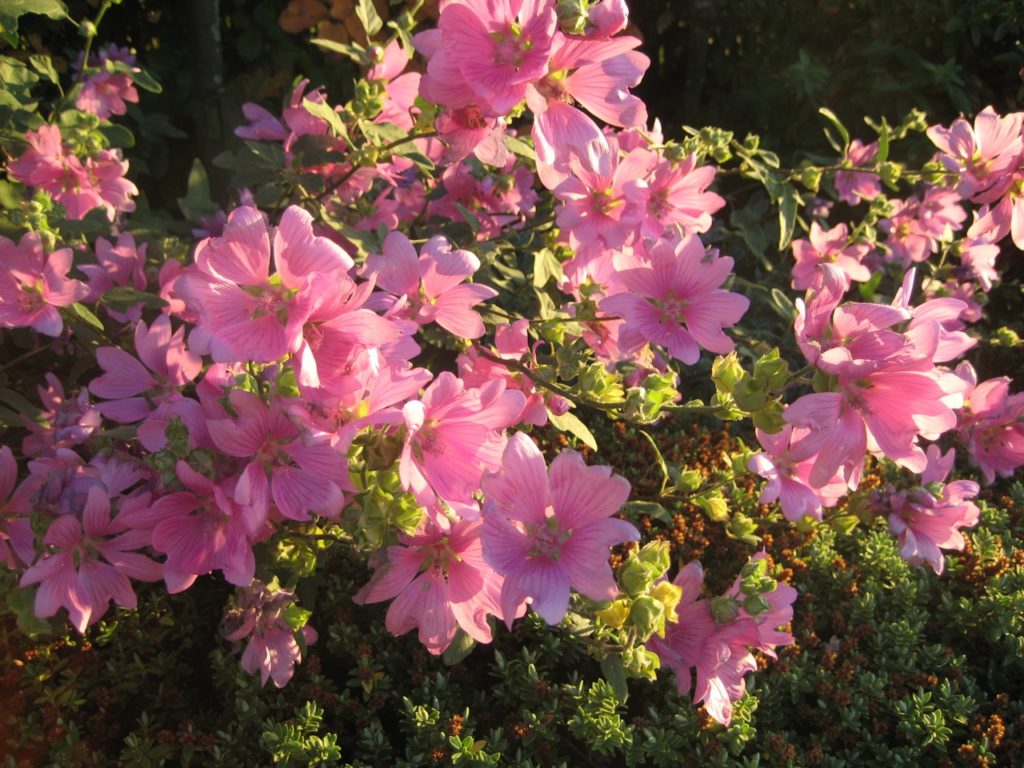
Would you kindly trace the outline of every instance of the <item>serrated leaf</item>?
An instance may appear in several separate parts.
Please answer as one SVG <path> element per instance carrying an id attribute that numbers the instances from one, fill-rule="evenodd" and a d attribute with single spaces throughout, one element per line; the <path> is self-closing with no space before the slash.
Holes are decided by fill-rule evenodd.
<path id="1" fill-rule="evenodd" d="M 49 81 L 53 83 L 59 83 L 59 75 L 54 67 L 50 56 L 44 55 L 31 55 L 29 59 L 30 66 Z"/>
<path id="2" fill-rule="evenodd" d="M 459 628 L 452 642 L 442 655 L 443 662 L 448 666 L 453 666 L 466 658 L 472 652 L 477 642 L 463 630 Z"/>
<path id="3" fill-rule="evenodd" d="M 383 22 L 371 0 L 357 0 L 355 12 L 367 34 L 368 38 L 378 33 L 383 27 Z"/>
<path id="4" fill-rule="evenodd" d="M 548 417 L 550 422 L 559 430 L 571 434 L 593 450 L 598 450 L 598 446 L 596 440 L 591 432 L 583 422 L 572 413 L 568 411 L 560 415 L 555 415 L 548 409 Z"/>
<path id="5" fill-rule="evenodd" d="M 149 309 L 161 309 L 168 304 L 164 299 L 157 295 L 119 286 L 108 290 L 102 294 L 102 300 L 105 305 L 116 311 L 123 311 L 140 303 Z"/>

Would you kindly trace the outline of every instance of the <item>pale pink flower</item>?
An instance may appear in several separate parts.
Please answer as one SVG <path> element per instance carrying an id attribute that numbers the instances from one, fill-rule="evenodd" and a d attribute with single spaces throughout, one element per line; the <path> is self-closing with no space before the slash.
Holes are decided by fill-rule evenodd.
<path id="1" fill-rule="evenodd" d="M 619 592 L 608 561 L 610 547 L 640 538 L 639 532 L 628 522 L 613 517 L 629 497 L 630 484 L 605 466 L 587 467 L 578 453 L 564 450 L 547 469 L 544 458 L 532 440 L 523 433 L 514 434 L 505 450 L 500 472 L 484 477 L 484 551 L 487 562 L 505 578 L 501 594 L 501 608 L 508 624 L 525 600 L 551 625 L 559 623 L 568 609 L 571 588 L 596 601 L 613 599 Z"/>
<path id="2" fill-rule="evenodd" d="M 959 528 L 976 526 L 981 512 L 970 499 L 978 495 L 980 488 L 976 482 L 962 480 L 943 485 L 938 491 L 922 488 L 905 492 L 891 492 L 886 495 L 886 501 L 891 511 L 888 517 L 889 528 L 899 539 L 901 557 L 913 564 L 927 562 L 937 574 L 941 575 L 944 569 L 944 560 L 941 550 L 963 550 L 965 542 Z M 953 462 L 953 450 L 942 457 L 937 446 L 931 445 L 928 452 L 929 464 L 921 478 L 924 484 L 943 483 Z"/>
<path id="3" fill-rule="evenodd" d="M 409 60 L 408 54 L 396 38 L 379 51 L 379 60 L 367 73 L 367 80 L 382 82 L 384 89 L 383 107 L 380 114 L 375 118 L 375 122 L 390 122 L 405 131 L 411 131 L 414 125 L 415 116 L 420 110 L 413 105 L 419 93 L 421 78 L 420 73 L 412 72 L 402 74 Z"/>
<path id="4" fill-rule="evenodd" d="M 482 521 L 457 521 L 446 530 L 427 519 L 420 531 L 412 535 L 400 535 L 401 545 L 388 547 L 387 562 L 377 569 L 370 581 L 352 598 L 358 605 L 394 599 L 387 611 L 385 626 L 396 637 L 417 627 L 419 640 L 431 654 L 438 655 L 446 650 L 460 628 L 478 642 L 489 643 L 493 637 L 487 616 L 504 617 L 498 600 L 503 579 L 484 560 L 481 541 Z"/>
<path id="5" fill-rule="evenodd" d="M 115 287 L 128 287 L 140 292 L 146 290 L 147 282 L 145 267 L 147 244 L 137 246 L 131 233 L 121 233 L 118 238 L 115 245 L 105 238 L 98 238 L 95 245 L 97 264 L 79 264 L 79 269 L 87 276 L 89 288 L 88 301 L 99 301 L 103 293 Z M 136 322 L 141 318 L 141 307 L 135 307 L 129 310 L 128 315 L 107 310 L 115 319 L 124 322 L 130 319 Z"/>
<path id="6" fill-rule="evenodd" d="M 650 251 L 650 265 L 621 271 L 617 277 L 628 290 L 603 299 L 599 305 L 602 311 L 619 316 L 625 321 L 618 333 L 618 344 L 623 349 L 634 350 L 648 342 L 664 346 L 672 356 L 689 365 L 697 363 L 701 348 L 724 355 L 733 349 L 733 342 L 721 330 L 738 322 L 750 304 L 746 297 L 719 288 L 732 271 L 733 259 L 708 254 L 697 235 L 681 239 L 659 241 Z"/>
<path id="7" fill-rule="evenodd" d="M 1001 250 L 997 244 L 975 239 L 967 239 L 960 244 L 959 255 L 961 264 L 969 273 L 971 278 L 977 281 L 983 291 L 988 292 L 994 283 L 1000 280 L 999 272 L 994 265 Z"/>
<path id="8" fill-rule="evenodd" d="M 792 271 L 792 287 L 798 291 L 820 286 L 822 272 L 816 268 L 822 263 L 830 263 L 844 272 L 850 281 L 867 282 L 871 277 L 871 270 L 863 263 L 871 248 L 866 242 L 850 243 L 847 225 L 840 223 L 826 232 L 816 222 L 812 222 L 808 239 L 795 239 L 791 245 L 796 262 Z"/>
<path id="9" fill-rule="evenodd" d="M 1024 251 L 1024 172 L 1018 171 L 1011 175 L 1004 184 L 999 186 L 1006 191 L 993 206 L 985 203 L 977 213 L 977 218 L 968 231 L 968 236 L 972 238 L 980 238 L 992 243 L 1000 241 L 1009 233 L 1015 246 Z"/>
<path id="10" fill-rule="evenodd" d="M 405 439 L 399 466 L 399 474 L 404 488 L 412 492 L 423 506 L 433 507 L 433 493 L 450 504 L 470 504 L 485 471 L 495 471 L 499 468 L 507 440 L 503 430 L 516 424 L 526 402 L 522 392 L 507 389 L 505 380 L 492 380 L 479 389 L 466 389 L 464 383 L 448 372 L 442 372 L 426 390 L 421 400 L 411 400 L 403 405 L 402 414 L 405 424 Z"/>
<path id="11" fill-rule="evenodd" d="M 129 580 L 155 581 L 161 578 L 161 565 L 134 551 L 148 544 L 149 530 L 127 526 L 120 513 L 112 519 L 110 498 L 102 487 L 94 486 L 89 489 L 81 518 L 76 515 L 63 515 L 51 522 L 42 543 L 51 549 L 40 560 L 24 572 L 21 585 L 40 584 L 35 601 L 35 613 L 42 618 L 53 616 L 60 607 L 66 607 L 71 624 L 82 634 L 106 613 L 110 600 L 125 608 L 133 609 L 138 601 Z M 149 496 L 139 502 L 144 505 Z"/>
<path id="12" fill-rule="evenodd" d="M 58 309 L 83 300 L 88 295 L 89 289 L 83 282 L 66 277 L 72 266 L 73 255 L 70 249 L 64 248 L 45 254 L 39 232 L 28 232 L 17 243 L 0 236 L 0 327 L 31 327 L 48 336 L 59 336 L 63 328 L 63 322 Z"/>
<path id="13" fill-rule="evenodd" d="M 976 202 L 992 202 L 984 193 L 1003 182 L 1008 175 L 1017 169 L 1024 146 L 1022 139 L 1022 114 L 1018 112 L 1005 116 L 999 116 L 992 106 L 988 106 L 975 116 L 973 128 L 965 118 L 958 118 L 947 128 L 937 125 L 928 128 L 927 135 L 942 152 L 939 159 L 946 168 L 962 175 L 959 191 L 963 196 L 974 198 Z"/>
<path id="14" fill-rule="evenodd" d="M 89 392 L 84 388 L 80 389 L 75 397 L 67 397 L 62 384 L 53 373 L 45 375 L 46 387 L 38 386 L 37 391 L 44 409 L 41 422 L 26 419 L 26 427 L 29 433 L 23 440 L 22 449 L 25 454 L 32 456 L 52 455 L 61 449 L 83 444 L 101 425 L 101 413 L 90 403 Z"/>
<path id="15" fill-rule="evenodd" d="M 468 250 L 454 250 L 443 236 L 435 236 L 424 245 L 418 258 L 414 247 L 405 235 L 399 232 L 391 232 L 385 240 L 382 255 L 372 255 L 367 258 L 365 269 L 367 276 L 375 279 L 377 285 L 398 299 L 377 302 L 388 309 L 391 316 L 406 317 L 422 326 L 434 322 L 446 330 L 462 338 L 473 339 L 482 336 L 485 331 L 482 319 L 472 308 L 478 304 L 497 295 L 497 291 L 487 286 L 464 282 L 480 268 L 480 260 Z"/>

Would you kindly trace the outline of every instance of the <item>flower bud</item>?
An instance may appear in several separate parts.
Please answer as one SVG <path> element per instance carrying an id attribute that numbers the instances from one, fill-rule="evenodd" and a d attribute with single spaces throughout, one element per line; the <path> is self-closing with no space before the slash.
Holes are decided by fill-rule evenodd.
<path id="1" fill-rule="evenodd" d="M 629 618 L 630 624 L 636 628 L 640 636 L 645 639 L 656 632 L 659 637 L 664 637 L 665 629 L 665 606 L 661 601 L 651 596 L 642 596 L 633 601 L 630 611 Z"/>
<path id="2" fill-rule="evenodd" d="M 596 612 L 596 616 L 601 622 L 610 627 L 616 629 L 622 627 L 630 614 L 629 600 L 621 599 L 613 602 L 609 607 Z"/>

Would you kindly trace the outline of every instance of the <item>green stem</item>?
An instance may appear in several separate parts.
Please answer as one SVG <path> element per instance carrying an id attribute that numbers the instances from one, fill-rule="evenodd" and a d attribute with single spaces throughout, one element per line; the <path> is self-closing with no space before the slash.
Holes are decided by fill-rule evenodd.
<path id="1" fill-rule="evenodd" d="M 83 54 L 81 74 L 83 77 L 89 68 L 89 57 L 91 52 L 92 46 L 103 18 L 111 6 L 111 0 L 105 0 L 101 6 L 94 21 L 92 23 L 92 27 L 86 38 L 86 42 Z"/>

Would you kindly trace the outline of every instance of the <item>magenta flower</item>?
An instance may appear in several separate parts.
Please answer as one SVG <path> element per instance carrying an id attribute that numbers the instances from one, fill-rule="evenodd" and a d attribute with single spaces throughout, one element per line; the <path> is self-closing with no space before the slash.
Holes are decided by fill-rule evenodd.
<path id="1" fill-rule="evenodd" d="M 421 326 L 434 322 L 460 338 L 473 339 L 482 336 L 485 331 L 483 321 L 472 307 L 498 295 L 491 287 L 464 282 L 481 267 L 479 259 L 469 251 L 453 250 L 445 237 L 435 236 L 424 245 L 419 256 L 406 236 L 399 232 L 391 232 L 385 240 L 382 255 L 371 255 L 366 262 L 366 276 L 375 279 L 377 286 L 398 297 L 398 301 L 386 300 L 380 303 L 389 308 L 389 315 L 411 319 Z"/>
<path id="2" fill-rule="evenodd" d="M 672 356 L 689 365 L 697 363 L 701 348 L 723 354 L 733 350 L 733 342 L 721 330 L 739 321 L 750 305 L 746 297 L 718 288 L 732 271 L 733 261 L 730 257 L 708 256 L 699 238 L 689 236 L 682 239 L 659 241 L 651 251 L 650 266 L 623 270 L 617 277 L 628 290 L 603 299 L 599 305 L 602 311 L 622 317 L 625 322 L 619 331 L 619 347 L 633 351 L 648 342 L 664 346 Z"/>
<path id="3" fill-rule="evenodd" d="M 238 586 L 248 586 L 252 581 L 255 571 L 255 560 L 251 545 L 262 533 L 264 520 L 250 510 L 239 506 L 231 499 L 230 491 L 197 473 L 183 461 L 177 463 L 177 477 L 188 490 L 162 496 L 153 502 L 149 519 L 154 526 L 152 532 L 152 547 L 165 555 L 164 576 L 168 591 L 173 594 L 188 589 L 199 575 L 221 570 L 228 582 Z"/>
<path id="4" fill-rule="evenodd" d="M 66 277 L 72 266 L 72 251 L 65 247 L 48 254 L 44 252 L 39 232 L 29 232 L 15 245 L 13 241 L 0 237 L 0 327 L 31 327 L 41 333 L 55 337 L 61 334 L 63 323 L 58 308 L 83 300 L 90 292 L 83 282 Z"/>
<path id="5" fill-rule="evenodd" d="M 644 237 L 655 238 L 662 236 L 669 227 L 680 227 L 684 234 L 698 234 L 710 230 L 713 214 L 725 206 L 725 199 L 713 192 L 707 191 L 707 187 L 713 182 L 716 171 L 713 165 L 696 167 L 696 156 L 692 155 L 679 163 L 673 163 L 660 157 L 648 180 L 647 214 L 643 222 L 641 231 Z"/>
<path id="6" fill-rule="evenodd" d="M 424 529 L 411 536 L 401 535 L 402 545 L 388 547 L 386 564 L 377 569 L 370 581 L 352 599 L 359 604 L 373 603 L 395 598 L 387 610 L 385 627 L 397 637 L 417 627 L 419 640 L 431 654 L 438 655 L 447 650 L 459 627 L 479 643 L 490 643 L 492 632 L 487 620 L 488 614 L 503 618 L 499 602 L 502 579 L 487 563 L 483 557 L 480 520 L 455 522 L 447 531 L 427 519 Z"/>
<path id="7" fill-rule="evenodd" d="M 640 538 L 639 532 L 628 522 L 613 517 L 629 497 L 630 485 L 624 478 L 611 474 L 609 467 L 587 467 L 578 453 L 564 450 L 552 463 L 549 474 L 542 454 L 530 438 L 518 432 L 508 442 L 499 473 L 484 477 L 484 551 L 487 562 L 504 578 L 501 594 L 501 609 L 509 625 L 525 600 L 551 625 L 558 624 L 567 613 L 571 588 L 594 600 L 612 600 L 619 592 L 608 561 L 610 547 Z"/>
<path id="8" fill-rule="evenodd" d="M 313 284 L 347 272 L 354 265 L 351 259 L 336 243 L 312 233 L 312 216 L 296 206 L 289 206 L 282 215 L 281 224 L 273 234 L 273 257 L 276 273 L 270 276 L 271 236 L 261 212 L 251 207 L 236 208 L 230 215 L 222 236 L 203 240 L 196 248 L 197 270 L 177 278 L 174 289 L 201 318 L 197 332 L 203 333 L 215 362 L 253 361 L 271 362 L 299 349 L 304 325 L 313 310 Z"/>
<path id="9" fill-rule="evenodd" d="M 792 271 L 792 288 L 800 290 L 819 287 L 821 280 L 821 272 L 817 268 L 820 263 L 831 263 L 846 274 L 850 281 L 867 282 L 871 277 L 871 271 L 863 262 L 871 249 L 866 243 L 849 243 L 848 227 L 844 224 L 839 224 L 825 232 L 816 222 L 812 222 L 808 239 L 797 239 L 792 242 L 792 249 L 796 262 Z"/>
<path id="10" fill-rule="evenodd" d="M 75 397 L 67 397 L 62 384 L 51 372 L 45 375 L 46 387 L 38 386 L 37 391 L 44 409 L 42 423 L 26 419 L 26 427 L 29 433 L 23 440 L 22 449 L 25 454 L 32 456 L 54 455 L 62 449 L 84 443 L 101 425 L 101 414 L 90 402 L 88 391 L 83 387 Z"/>
<path id="11" fill-rule="evenodd" d="M 83 264 L 78 267 L 88 277 L 89 293 L 86 300 L 92 302 L 99 301 L 103 293 L 117 286 L 131 288 L 137 291 L 145 291 L 147 286 L 145 266 L 147 244 L 137 246 L 131 233 L 122 233 L 118 238 L 115 246 L 104 238 L 98 238 L 95 247 L 98 264 Z M 120 322 L 138 322 L 142 314 L 142 304 L 127 309 L 127 314 L 107 309 L 109 315 Z"/>
<path id="12" fill-rule="evenodd" d="M 336 451 L 326 436 L 314 437 L 311 430 L 302 429 L 290 418 L 282 400 L 274 399 L 268 407 L 258 395 L 242 390 L 233 390 L 228 399 L 238 418 L 212 419 L 206 422 L 210 435 L 218 449 L 230 456 L 249 460 L 237 481 L 234 493 L 234 500 L 252 511 L 253 518 L 261 523 L 267 518 L 271 500 L 283 517 L 295 520 L 308 520 L 310 512 L 331 518 L 340 513 L 344 501 L 339 485 L 348 486 L 346 458 Z"/>
<path id="13" fill-rule="evenodd" d="M 981 512 L 971 500 L 978 494 L 980 489 L 977 483 L 970 481 L 956 481 L 942 486 L 938 492 L 922 488 L 907 492 L 891 492 L 886 497 L 891 512 L 888 517 L 889 528 L 899 539 L 901 557 L 914 565 L 926 561 L 938 575 L 944 571 L 944 560 L 941 550 L 963 550 L 965 542 L 959 528 L 976 526 Z M 928 452 L 929 464 L 921 478 L 922 484 L 943 483 L 955 458 L 952 449 L 942 458 L 937 446 L 931 445 Z"/>
<path id="14" fill-rule="evenodd" d="M 442 372 L 425 392 L 421 400 L 410 400 L 402 409 L 406 432 L 398 471 L 404 488 L 412 492 L 423 506 L 433 507 L 435 494 L 450 504 L 471 504 L 484 472 L 498 470 L 507 442 L 504 430 L 516 423 L 525 404 L 523 392 L 507 389 L 504 379 L 493 380 L 480 389 L 466 389 L 464 383 L 448 372 Z"/>
<path id="15" fill-rule="evenodd" d="M 53 616 L 60 607 L 66 607 L 71 624 L 82 634 L 105 614 L 111 600 L 126 608 L 133 609 L 138 601 L 129 580 L 155 581 L 161 578 L 161 565 L 134 551 L 148 544 L 149 530 L 128 527 L 119 515 L 111 519 L 110 498 L 104 488 L 95 485 L 90 487 L 81 518 L 76 515 L 62 515 L 51 523 L 43 539 L 44 545 L 51 548 L 38 562 L 27 569 L 22 577 L 21 585 L 40 584 L 35 601 L 35 613 L 42 618 Z"/>

